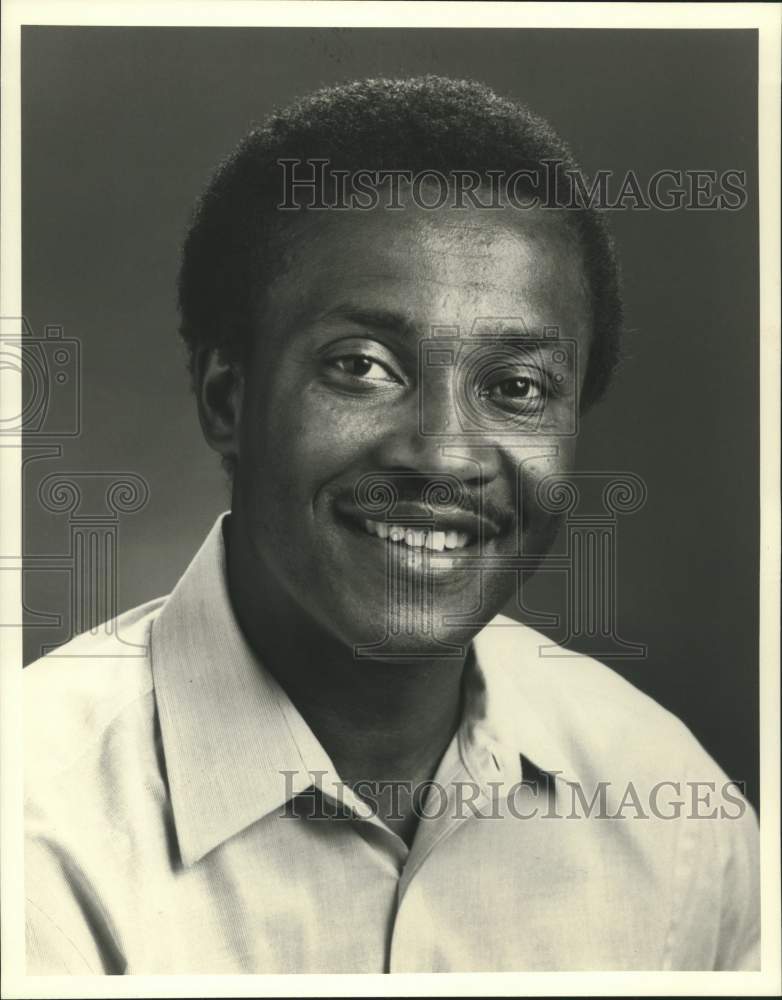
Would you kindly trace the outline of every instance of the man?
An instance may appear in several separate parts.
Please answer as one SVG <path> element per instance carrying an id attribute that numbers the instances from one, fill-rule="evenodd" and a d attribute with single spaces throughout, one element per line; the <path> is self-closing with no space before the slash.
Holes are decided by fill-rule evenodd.
<path id="1" fill-rule="evenodd" d="M 751 809 L 682 724 L 606 667 L 586 657 L 541 658 L 542 636 L 497 614 L 552 544 L 560 521 L 550 494 L 572 467 L 577 419 L 602 395 L 617 360 L 621 313 L 613 248 L 600 216 L 572 196 L 572 154 L 541 120 L 476 83 L 427 78 L 365 81 L 320 92 L 267 119 L 221 167 L 201 200 L 184 248 L 179 302 L 202 429 L 232 477 L 232 500 L 172 594 L 121 616 L 112 638 L 77 637 L 64 660 L 43 659 L 28 669 L 28 841 L 26 859 L 29 973 L 205 973 L 757 968 L 759 936 L 756 820 Z M 117 634 L 147 650 L 145 657 L 120 658 Z"/>

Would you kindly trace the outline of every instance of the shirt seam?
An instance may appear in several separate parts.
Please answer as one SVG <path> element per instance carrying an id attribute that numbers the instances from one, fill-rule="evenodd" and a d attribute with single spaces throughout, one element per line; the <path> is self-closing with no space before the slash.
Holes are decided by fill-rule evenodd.
<path id="1" fill-rule="evenodd" d="M 47 773 L 43 779 L 47 783 L 55 780 L 78 765 L 96 746 L 126 711 L 137 703 L 151 694 L 154 696 L 154 686 L 152 682 L 148 689 L 136 694 L 121 706 L 101 728 L 89 745 L 83 749 L 80 753 L 61 768 Z M 25 792 L 25 804 L 34 798 L 34 793 Z"/>
<path id="2" fill-rule="evenodd" d="M 62 938 L 67 942 L 79 956 L 92 974 L 96 975 L 98 974 L 76 943 L 67 934 L 54 919 L 53 917 L 44 910 L 30 897 L 26 896 L 26 902 L 42 915 Z"/>

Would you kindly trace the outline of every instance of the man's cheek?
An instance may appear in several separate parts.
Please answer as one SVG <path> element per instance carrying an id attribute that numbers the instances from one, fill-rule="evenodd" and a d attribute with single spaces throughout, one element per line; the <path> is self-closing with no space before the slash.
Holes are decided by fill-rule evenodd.
<path id="1" fill-rule="evenodd" d="M 548 495 L 548 485 L 562 477 L 566 477 L 572 466 L 569 455 L 565 449 L 561 449 L 557 453 L 543 460 L 531 462 L 522 467 L 520 479 L 520 520 L 523 531 L 525 547 L 530 554 L 538 554 L 547 551 L 557 534 L 561 525 L 562 514 L 554 508 Z"/>
<path id="2" fill-rule="evenodd" d="M 522 503 L 528 506 L 535 506 L 538 496 L 549 477 L 566 474 L 572 466 L 571 450 L 554 441 L 542 440 L 538 442 L 531 442 L 524 447 L 515 449 L 506 455 L 509 477 L 516 482 L 516 492 Z"/>

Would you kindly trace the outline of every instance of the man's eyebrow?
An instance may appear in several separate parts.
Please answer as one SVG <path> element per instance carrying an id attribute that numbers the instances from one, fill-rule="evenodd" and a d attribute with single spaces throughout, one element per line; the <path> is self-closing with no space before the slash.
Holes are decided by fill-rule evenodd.
<path id="1" fill-rule="evenodd" d="M 320 316 L 319 320 L 342 319 L 360 326 L 406 335 L 416 335 L 420 332 L 418 326 L 409 314 L 378 307 L 368 307 L 351 303 L 341 303 Z"/>

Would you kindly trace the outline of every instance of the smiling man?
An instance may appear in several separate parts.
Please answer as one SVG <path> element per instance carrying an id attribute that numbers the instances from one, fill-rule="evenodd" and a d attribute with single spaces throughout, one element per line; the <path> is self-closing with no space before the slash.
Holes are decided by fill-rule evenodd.
<path id="1" fill-rule="evenodd" d="M 427 78 L 365 81 L 317 93 L 274 115 L 249 135 L 216 174 L 199 205 L 185 244 L 180 281 L 182 323 L 203 432 L 232 476 L 231 511 L 220 518 L 172 594 L 123 615 L 113 638 L 84 636 L 70 643 L 68 663 L 44 659 L 28 669 L 28 972 L 205 973 L 754 968 L 758 960 L 757 824 L 750 807 L 682 724 L 606 667 L 584 656 L 541 659 L 542 636 L 498 614 L 552 545 L 560 521 L 546 490 L 572 470 L 578 420 L 605 390 L 617 357 L 621 314 L 612 244 L 600 216 L 572 200 L 566 173 L 577 169 L 570 152 L 541 120 L 476 83 Z M 148 650 L 146 656 L 121 659 L 118 634 Z"/>

